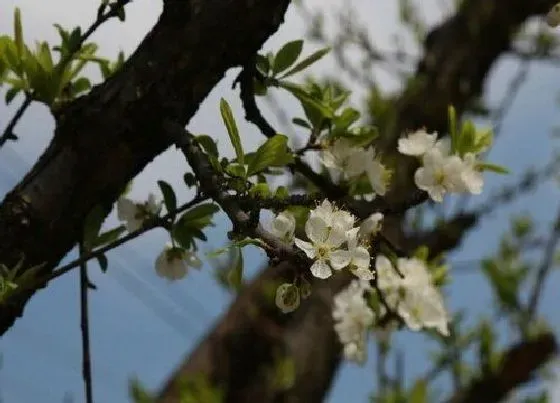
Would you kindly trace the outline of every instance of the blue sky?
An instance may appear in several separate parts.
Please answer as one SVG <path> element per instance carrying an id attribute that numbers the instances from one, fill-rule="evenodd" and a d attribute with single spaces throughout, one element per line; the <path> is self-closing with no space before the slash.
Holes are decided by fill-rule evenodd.
<path id="1" fill-rule="evenodd" d="M 200 272 L 193 271 L 185 281 L 171 284 L 154 275 L 153 261 L 167 239 L 164 232 L 153 232 L 111 253 L 108 274 L 102 274 L 95 263 L 91 264 L 90 276 L 99 289 L 91 294 L 92 346 L 96 402 L 127 402 L 127 380 L 136 375 L 148 388 L 157 388 L 225 310 L 232 297 L 217 286 L 212 278 L 212 267 L 207 263 Z M 1 340 L 0 396 L 8 403 L 41 401 L 47 403 L 60 403 L 66 394 L 72 395 L 77 403 L 83 401 L 79 325 L 78 280 L 75 272 L 56 281 L 33 299 L 26 309 L 25 315 Z M 549 159 L 556 144 L 549 136 L 551 126 L 557 124 L 558 71 L 542 66 L 533 66 L 528 83 L 523 88 L 504 124 L 499 146 L 490 155 L 491 161 L 508 166 L 514 175 L 509 177 L 487 176 L 487 192 L 513 180 L 515 174 Z M 487 313 L 492 300 L 488 287 L 477 271 L 476 260 L 493 251 L 513 212 L 530 212 L 544 228 L 555 213 L 559 194 L 556 184 L 550 183 L 487 217 L 477 231 L 469 235 L 463 247 L 451 257 L 451 261 L 461 262 L 447 291 L 450 308 L 468 307 L 471 319 Z M 17 128 L 22 140 L 0 150 L 0 192 L 6 193 L 27 170 L 52 134 L 52 119 L 43 107 L 34 108 Z M 36 10 L 32 0 L 8 0 L 3 9 L 11 11 L 16 4 L 23 8 L 24 27 L 26 38 L 56 40 L 51 23 L 88 25 L 95 11 L 88 0 L 52 0 L 52 8 Z M 121 47 L 130 53 L 155 20 L 160 6 L 146 0 L 138 0 L 131 8 L 125 26 L 113 22 L 96 37 L 102 53 L 111 56 Z M 184 159 L 173 149 L 154 160 L 136 181 L 131 195 L 141 200 L 151 191 L 157 192 L 156 181 L 162 177 L 174 185 L 184 201 L 190 194 L 181 188 Z M 235 72 L 230 72 L 222 83 L 211 93 L 189 126 L 192 131 L 220 136 L 220 151 L 232 154 L 219 122 L 218 101 L 222 96 L 232 103 L 236 115 L 241 120 L 243 114 L 229 86 Z M 374 362 L 370 361 L 364 368 L 345 364 L 330 395 L 329 402 L 364 401 L 374 386 Z M 383 43 L 387 44 L 394 25 L 392 2 L 383 1 L 373 10 L 372 2 L 357 0 L 352 2 L 364 14 L 371 12 L 376 22 L 371 24 L 373 33 Z M 424 337 L 403 331 L 397 338 L 399 348 L 405 351 L 407 376 L 413 376 L 427 366 Z M 265 46 L 275 50 L 279 44 L 302 36 L 304 25 L 292 9 L 285 25 Z M 489 87 L 489 99 L 498 100 L 503 94 L 514 71 L 512 63 L 503 62 L 495 69 Z M 549 282 L 541 311 L 559 331 L 560 321 L 554 313 L 560 281 L 556 272 Z M 229 224 L 219 216 L 216 227 L 206 232 L 213 245 L 203 245 L 203 252 L 223 246 Z M 263 254 L 255 249 L 247 249 L 245 254 L 247 275 L 255 274 L 263 260 Z M 262 141 L 254 127 L 244 124 L 242 130 L 246 148 Z M 11 33 L 11 12 L 0 15 L 0 33 Z M 327 60 L 314 71 L 320 74 L 333 71 L 334 62 Z M 427 3 L 423 13 L 434 22 L 441 15 Z M 13 107 L 0 109 L 0 122 L 6 122 L 13 112 Z M 292 114 L 298 110 L 293 103 L 279 97 L 285 108 Z M 115 217 L 110 216 L 108 225 L 115 224 Z M 327 1 L 325 7 L 330 7 L 336 2 Z"/>

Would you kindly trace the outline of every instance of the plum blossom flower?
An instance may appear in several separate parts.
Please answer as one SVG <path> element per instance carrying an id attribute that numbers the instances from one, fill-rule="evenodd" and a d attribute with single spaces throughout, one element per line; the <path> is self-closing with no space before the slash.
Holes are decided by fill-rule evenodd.
<path id="1" fill-rule="evenodd" d="M 157 201 L 155 196 L 151 193 L 150 193 L 146 202 L 142 203 L 136 202 L 128 198 L 122 197 L 117 201 L 117 216 L 120 221 L 124 221 L 126 227 L 129 232 L 133 232 L 141 228 L 146 220 L 158 215 L 161 209 L 161 202 Z"/>
<path id="2" fill-rule="evenodd" d="M 329 170 L 336 181 L 341 174 L 344 179 L 351 179 L 361 175 L 364 171 L 363 156 L 363 149 L 355 146 L 348 139 L 342 138 L 337 140 L 328 148 L 322 151 L 321 156 L 321 161 Z"/>
<path id="3" fill-rule="evenodd" d="M 398 274 L 387 257 L 379 255 L 376 260 L 376 266 L 377 284 L 382 293 L 389 307 L 397 312 L 411 330 L 417 331 L 423 328 L 435 328 L 444 336 L 449 335 L 448 324 L 448 316 L 444 306 L 443 299 L 439 292 L 434 286 L 430 275 L 424 262 L 415 258 L 408 259 L 400 257 L 397 262 Z M 399 274 L 403 275 L 402 279 Z"/>
<path id="4" fill-rule="evenodd" d="M 375 193 L 382 196 L 386 194 L 392 174 L 390 170 L 381 162 L 381 159 L 373 147 L 371 147 L 365 151 L 365 167 L 364 169 L 370 183 L 374 192 Z"/>
<path id="5" fill-rule="evenodd" d="M 287 242 L 291 242 L 293 241 L 296 224 L 295 218 L 291 212 L 287 211 L 283 211 L 276 216 L 272 221 L 271 229 L 271 233 L 275 236 Z"/>
<path id="6" fill-rule="evenodd" d="M 417 187 L 427 192 L 432 199 L 437 202 L 441 202 L 444 195 L 448 192 L 455 192 L 460 191 L 463 187 L 462 173 L 465 169 L 465 165 L 459 156 L 455 155 L 449 156 L 445 156 L 439 148 L 435 147 L 424 155 L 423 160 L 423 166 L 417 169 L 414 176 L 415 183 Z"/>
<path id="7" fill-rule="evenodd" d="M 398 151 L 402 154 L 412 156 L 421 156 L 423 155 L 434 147 L 437 139 L 437 133 L 433 133 L 431 134 L 427 133 L 425 129 L 420 129 L 398 140 Z"/>
<path id="8" fill-rule="evenodd" d="M 353 280 L 348 287 L 337 294 L 334 299 L 334 305 L 332 314 L 335 322 L 334 328 L 343 347 L 343 354 L 346 359 L 360 363 L 364 363 L 366 356 L 366 352 L 367 330 L 372 324 L 374 320 L 374 311 L 368 306 L 364 296 L 364 292 L 368 292 L 372 289 L 367 282 L 363 281 Z"/>
<path id="9" fill-rule="evenodd" d="M 175 247 L 167 243 L 163 250 L 157 258 L 155 265 L 158 276 L 172 280 L 177 280 L 185 277 L 189 267 L 198 268 L 202 267 L 202 263 L 195 253 L 179 247 Z"/>
<path id="10" fill-rule="evenodd" d="M 373 280 L 374 276 L 373 272 L 370 269 L 370 254 L 366 248 L 358 244 L 358 239 L 357 235 L 360 228 L 355 228 L 347 232 L 348 255 L 349 259 L 348 267 L 353 274 L 360 279 L 366 281 Z"/>
<path id="11" fill-rule="evenodd" d="M 358 236 L 361 238 L 369 238 L 369 237 L 377 234 L 381 230 L 382 224 L 383 214 L 378 212 L 371 215 L 360 224 Z"/>

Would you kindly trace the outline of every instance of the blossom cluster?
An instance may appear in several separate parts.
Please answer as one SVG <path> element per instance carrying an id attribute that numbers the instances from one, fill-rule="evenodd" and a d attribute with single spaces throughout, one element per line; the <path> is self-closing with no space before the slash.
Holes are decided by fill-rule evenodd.
<path id="1" fill-rule="evenodd" d="M 380 222 L 383 216 L 379 213 L 368 218 L 362 226 L 355 227 L 356 219 L 353 215 L 332 205 L 328 200 L 324 200 L 322 204 L 311 211 L 305 225 L 305 232 L 310 242 L 295 238 L 295 245 L 314 261 L 310 269 L 313 276 L 322 279 L 328 278 L 336 271 L 347 268 L 357 277 L 363 280 L 373 280 L 373 273 L 370 268 L 370 254 L 366 247 L 370 235 L 379 230 Z"/>
<path id="2" fill-rule="evenodd" d="M 425 130 L 418 130 L 398 140 L 398 151 L 403 154 L 420 158 L 423 165 L 415 171 L 414 180 L 417 186 L 428 193 L 432 200 L 442 203 L 443 197 L 446 193 L 467 193 L 478 194 L 482 193 L 483 181 L 482 174 L 477 168 L 477 162 L 475 153 L 469 152 L 462 156 L 457 153 L 452 152 L 451 142 L 450 138 L 437 139 L 437 133 L 428 134 Z"/>
<path id="3" fill-rule="evenodd" d="M 369 327 L 373 324 L 375 317 L 374 312 L 368 304 L 364 295 L 372 291 L 372 288 L 367 281 L 353 280 L 350 285 L 337 294 L 334 298 L 334 304 L 332 316 L 335 323 L 334 328 L 343 347 L 343 354 L 346 360 L 362 363 L 366 360 L 366 352 L 367 332 Z"/>
<path id="4" fill-rule="evenodd" d="M 157 275 L 172 281 L 184 278 L 188 271 L 189 267 L 200 268 L 202 263 L 194 252 L 168 243 L 156 259 L 155 263 L 155 267 Z M 146 202 L 138 202 L 122 196 L 117 202 L 117 216 L 120 221 L 124 222 L 125 227 L 129 232 L 133 232 L 142 228 L 146 222 L 159 216 L 162 207 L 162 203 L 156 199 L 155 195 L 150 193 Z"/>
<path id="5" fill-rule="evenodd" d="M 349 139 L 341 138 L 335 141 L 321 153 L 321 161 L 328 169 L 333 179 L 338 182 L 340 179 L 349 180 L 355 179 L 364 174 L 366 174 L 374 193 L 382 196 L 386 194 L 391 177 L 391 172 L 382 162 L 380 156 L 373 147 L 365 148 L 355 146 Z"/>

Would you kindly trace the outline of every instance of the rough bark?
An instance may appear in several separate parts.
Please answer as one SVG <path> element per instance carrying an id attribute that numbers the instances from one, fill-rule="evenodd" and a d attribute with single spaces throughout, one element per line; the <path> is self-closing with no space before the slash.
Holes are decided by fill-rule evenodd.
<path id="1" fill-rule="evenodd" d="M 162 125 L 167 119 L 186 125 L 204 99 L 228 69 L 246 63 L 282 22 L 290 0 L 255 1 L 251 0 L 187 0 L 165 2 L 162 14 L 154 27 L 120 71 L 111 78 L 57 113 L 55 135 L 50 145 L 28 174 L 5 198 L 0 207 L 0 261 L 11 267 L 24 255 L 26 267 L 44 263 L 43 273 L 48 273 L 78 241 L 85 215 L 98 203 L 108 209 L 128 182 L 133 178 L 156 156 L 170 146 L 171 141 L 163 135 Z M 0 306 L 0 333 L 5 333 L 20 315 L 33 292 L 26 292 Z"/>
<path id="2" fill-rule="evenodd" d="M 204 340 L 171 376 L 156 401 L 166 403 L 179 402 L 181 379 L 197 373 L 208 377 L 213 384 L 225 388 L 226 402 L 321 402 L 337 368 L 341 348 L 336 343 L 329 312 L 333 300 L 324 300 L 345 281 L 336 278 L 330 286 L 331 292 L 309 300 L 303 307 L 301 314 L 290 316 L 286 322 L 279 322 L 275 312 L 266 313 L 257 321 L 252 321 L 243 307 L 246 301 L 257 300 L 258 281 L 271 275 L 276 268 L 270 267 L 263 272 L 259 280 L 244 292 Z M 391 127 L 380 147 L 387 151 L 395 147 L 397 138 L 403 131 L 423 127 L 444 133 L 446 129 L 446 116 L 448 104 L 453 104 L 460 114 L 469 101 L 480 94 L 486 77 L 499 56 L 509 48 L 512 36 L 526 19 L 534 15 L 546 12 L 556 1 L 502 0 L 489 2 L 485 0 L 466 0 L 457 14 L 433 30 L 426 40 L 424 56 L 418 65 L 415 82 L 408 87 L 397 101 Z M 271 351 L 295 351 L 296 343 L 303 343 L 294 357 L 298 375 L 295 386 L 287 391 L 276 390 L 268 384 L 263 384 L 257 374 L 265 372 L 270 365 Z M 442 235 L 429 237 L 430 247 L 443 249 L 457 247 L 463 233 L 474 225 L 477 218 L 466 216 L 454 222 L 452 239 Z M 414 166 L 399 160 L 399 173 L 390 200 L 399 201 L 406 198 L 413 186 L 410 180 Z M 385 222 L 386 235 L 399 243 L 408 241 L 401 229 L 401 216 Z M 276 323 L 274 338 L 264 338 L 258 329 L 270 322 Z M 230 348 L 230 342 L 234 337 L 239 348 Z M 253 346 L 258 346 L 259 355 L 251 354 Z M 313 319 L 322 317 L 324 323 L 318 323 Z M 414 237 L 410 242 L 414 245 L 420 240 Z"/>

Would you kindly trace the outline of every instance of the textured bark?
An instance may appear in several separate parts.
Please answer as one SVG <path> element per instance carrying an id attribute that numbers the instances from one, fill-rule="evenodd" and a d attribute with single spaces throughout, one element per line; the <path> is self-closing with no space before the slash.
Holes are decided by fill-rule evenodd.
<path id="1" fill-rule="evenodd" d="M 173 403 L 179 401 L 181 380 L 196 374 L 206 376 L 215 385 L 223 388 L 227 402 L 321 402 L 337 368 L 340 352 L 330 317 L 332 291 L 345 285 L 348 278 L 338 278 L 314 291 L 314 296 L 296 314 L 281 323 L 275 311 L 268 312 L 262 311 L 258 321 L 250 320 L 244 306 L 250 301 L 258 301 L 259 281 L 279 269 L 271 267 L 264 271 L 256 282 L 244 292 L 204 340 L 171 376 L 159 395 L 157 402 Z M 556 1 L 550 0 L 533 1 L 527 0 L 466 0 L 457 14 L 431 32 L 425 43 L 425 54 L 417 68 L 416 81 L 408 87 L 396 102 L 394 115 L 386 136 L 378 146 L 388 152 L 395 147 L 397 138 L 403 131 L 423 127 L 443 133 L 446 129 L 447 106 L 452 103 L 460 114 L 469 101 L 480 94 L 486 77 L 495 61 L 509 48 L 512 36 L 526 19 L 533 15 L 547 12 Z M 401 229 L 402 217 L 392 217 L 384 223 L 386 235 L 397 243 L 416 245 L 423 239 L 436 251 L 457 247 L 464 233 L 476 223 L 476 217 L 465 215 L 455 220 L 449 230 L 407 239 Z M 270 353 L 277 351 L 292 352 L 298 376 L 295 385 L 287 391 L 279 391 L 262 382 L 260 375 L 270 368 Z M 400 201 L 406 198 L 413 186 L 410 180 L 414 167 L 409 159 L 399 161 L 399 173 L 389 200 Z M 275 323 L 274 338 L 264 336 L 261 328 L 268 323 Z M 257 345 L 259 354 L 251 353 Z M 234 341 L 239 348 L 231 348 Z"/>
<path id="2" fill-rule="evenodd" d="M 0 207 L 0 261 L 12 267 L 23 254 L 26 266 L 45 264 L 43 273 L 48 273 L 77 242 L 85 215 L 97 204 L 103 204 L 108 209 L 128 182 L 133 178 L 156 156 L 172 144 L 163 134 L 162 123 L 168 119 L 185 125 L 195 113 L 200 104 L 229 68 L 245 64 L 282 22 L 289 0 L 254 1 L 250 0 L 186 0 L 165 2 L 164 10 L 157 23 L 138 48 L 117 74 L 57 114 L 55 136 L 49 147 L 27 175 L 6 197 Z M 0 333 L 4 333 L 21 313 L 32 293 L 21 293 L 0 306 Z"/>

